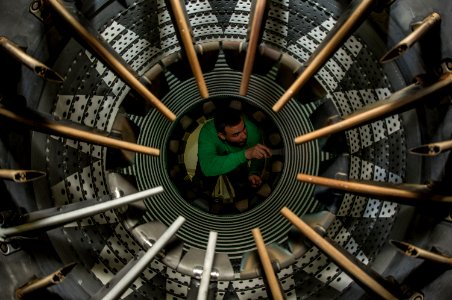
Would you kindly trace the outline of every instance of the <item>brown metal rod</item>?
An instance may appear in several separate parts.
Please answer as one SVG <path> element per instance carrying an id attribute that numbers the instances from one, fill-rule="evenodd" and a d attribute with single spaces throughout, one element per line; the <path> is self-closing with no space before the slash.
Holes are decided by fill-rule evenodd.
<path id="1" fill-rule="evenodd" d="M 321 177 L 299 173 L 297 176 L 297 180 L 308 183 L 324 186 L 335 189 L 343 190 L 348 192 L 377 197 L 381 197 L 406 204 L 412 204 L 436 202 L 439 203 L 452 203 L 452 196 L 446 196 L 424 192 L 414 189 L 412 185 L 411 188 L 406 188 L 383 186 L 350 181 L 333 179 L 324 177 Z"/>
<path id="2" fill-rule="evenodd" d="M 25 183 L 39 179 L 47 175 L 46 174 L 45 172 L 44 172 L 32 170 L 18 170 L 4 169 L 0 169 L 0 178 L 3 179 L 7 179 L 20 183 Z"/>
<path id="3" fill-rule="evenodd" d="M 30 69 L 38 76 L 50 81 L 57 82 L 63 82 L 62 76 L 38 60 L 28 54 L 17 45 L 4 36 L 0 36 L 0 47 L 6 51 L 10 56 L 17 60 Z"/>
<path id="4" fill-rule="evenodd" d="M 398 112 L 403 109 L 408 109 L 410 105 L 422 100 L 428 96 L 441 91 L 452 86 L 452 74 L 445 74 L 440 80 L 433 84 L 423 88 L 419 88 L 419 83 L 412 84 L 394 94 L 388 98 L 368 106 L 363 109 L 345 117 L 345 119 L 333 124 L 295 138 L 295 143 L 300 144 L 308 142 L 312 140 L 357 127 L 388 115 Z"/>
<path id="5" fill-rule="evenodd" d="M 386 63 L 395 59 L 402 55 L 405 51 L 409 49 L 412 45 L 425 35 L 435 25 L 440 22 L 441 18 L 439 14 L 435 12 L 433 12 L 422 21 L 416 26 L 414 26 L 414 30 L 407 36 L 403 39 L 383 56 L 380 60 L 381 63 Z"/>
<path id="6" fill-rule="evenodd" d="M 127 84 L 140 95 L 147 100 L 169 120 L 173 122 L 176 118 L 175 114 L 172 112 L 155 96 L 139 81 L 138 76 L 127 64 L 126 62 L 120 60 L 114 55 L 103 45 L 101 41 L 88 31 L 65 7 L 60 0 L 45 0 L 56 14 L 64 20 L 83 41 L 89 48 L 89 50 L 93 51 L 104 64 L 105 64 L 123 80 Z"/>
<path id="7" fill-rule="evenodd" d="M 271 263 L 271 261 L 268 253 L 262 236 L 259 228 L 253 228 L 252 232 L 257 248 L 264 271 L 271 291 L 273 299 L 283 299 L 283 297 L 278 281 Z"/>
<path id="8" fill-rule="evenodd" d="M 444 152 L 448 151 L 452 149 L 452 140 L 448 140 L 450 141 L 445 141 L 434 143 L 423 145 L 413 148 L 412 147 L 409 151 L 410 153 L 425 156 L 436 156 Z"/>
<path id="9" fill-rule="evenodd" d="M 248 42 L 247 51 L 243 70 L 242 77 L 239 94 L 242 96 L 246 95 L 248 90 L 250 78 L 254 64 L 257 49 L 261 30 L 262 22 L 264 15 L 266 4 L 266 0 L 256 0 L 256 6 L 255 6 L 253 19 L 251 21 L 251 25 L 250 38 Z"/>
<path id="10" fill-rule="evenodd" d="M 450 257 L 429 251 L 426 250 L 405 242 L 391 240 L 390 243 L 392 245 L 404 254 L 408 256 L 413 257 L 421 258 L 427 260 L 445 264 L 452 265 L 452 257 Z"/>
<path id="11" fill-rule="evenodd" d="M 158 156 L 160 151 L 158 149 L 132 143 L 115 139 L 102 135 L 83 130 L 77 129 L 61 123 L 60 121 L 56 121 L 39 116 L 35 113 L 30 112 L 26 117 L 20 115 L 12 111 L 6 109 L 0 105 L 0 115 L 19 124 L 27 126 L 31 130 L 60 136 L 103 146 L 137 152 L 150 155 Z"/>
<path id="12" fill-rule="evenodd" d="M 66 276 L 76 265 L 76 263 L 71 263 L 45 277 L 29 282 L 23 286 L 16 289 L 15 294 L 18 300 L 22 299 L 28 294 L 60 283 L 64 280 Z"/>
<path id="13" fill-rule="evenodd" d="M 372 8 L 375 4 L 376 0 L 362 0 L 357 6 L 349 17 L 342 23 L 337 23 L 332 31 L 333 35 L 329 39 L 325 39 L 316 51 L 312 55 L 306 64 L 306 67 L 300 75 L 290 87 L 286 91 L 283 95 L 275 104 L 272 109 L 277 112 L 304 86 L 337 50 L 342 45 L 352 32 L 360 23 L 364 21 L 364 17 L 372 11 Z"/>
<path id="14" fill-rule="evenodd" d="M 285 217 L 307 238 L 327 255 L 333 261 L 340 267 L 358 283 L 368 288 L 384 299 L 399 299 L 395 296 L 371 276 L 367 273 L 329 242 L 298 217 L 286 207 L 281 210 L 281 214 Z"/>
<path id="15" fill-rule="evenodd" d="M 199 62 L 198 58 L 195 51 L 192 38 L 188 24 L 184 14 L 180 0 L 170 0 L 171 6 L 175 16 L 176 24 L 180 34 L 184 48 L 186 54 L 191 68 L 194 76 L 196 80 L 200 94 L 202 98 L 208 98 L 209 94 Z"/>

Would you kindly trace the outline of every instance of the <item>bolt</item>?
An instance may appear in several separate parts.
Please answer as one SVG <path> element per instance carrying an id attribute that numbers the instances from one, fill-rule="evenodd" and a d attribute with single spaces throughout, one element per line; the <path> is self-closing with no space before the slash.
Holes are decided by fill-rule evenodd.
<path id="1" fill-rule="evenodd" d="M 452 60 L 451 62 L 450 60 L 446 62 L 446 67 L 449 69 L 447 70 L 452 70 Z"/>
<path id="2" fill-rule="evenodd" d="M 41 7 L 41 2 L 40 0 L 36 0 L 32 2 L 31 7 L 32 10 L 35 11 L 39 10 Z"/>

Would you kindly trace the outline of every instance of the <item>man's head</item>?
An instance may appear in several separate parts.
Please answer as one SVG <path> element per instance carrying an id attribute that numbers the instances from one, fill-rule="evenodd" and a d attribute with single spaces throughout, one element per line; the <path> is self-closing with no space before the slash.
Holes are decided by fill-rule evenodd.
<path id="1" fill-rule="evenodd" d="M 240 111 L 229 107 L 222 109 L 218 109 L 215 115 L 214 120 L 216 130 L 220 139 L 228 142 L 229 144 L 237 146 L 242 146 L 246 143 L 247 137 L 247 132 L 245 124 L 240 112 Z"/>

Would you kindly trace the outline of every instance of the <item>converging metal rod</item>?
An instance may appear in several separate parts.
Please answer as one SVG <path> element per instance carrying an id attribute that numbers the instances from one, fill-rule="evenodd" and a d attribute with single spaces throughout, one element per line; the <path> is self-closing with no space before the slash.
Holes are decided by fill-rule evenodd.
<path id="1" fill-rule="evenodd" d="M 0 228 L 0 241 L 4 241 L 8 238 L 29 232 L 39 230 L 46 230 L 67 224 L 71 222 L 91 216 L 112 209 L 155 195 L 159 193 L 163 192 L 163 187 L 160 186 L 155 188 L 150 189 L 136 193 L 112 200 L 75 210 L 58 214 L 15 226 L 3 228 Z"/>
<path id="2" fill-rule="evenodd" d="M 436 156 L 444 152 L 448 151 L 452 149 L 452 140 L 448 140 L 450 141 L 445 141 L 439 142 L 423 145 L 416 147 L 410 149 L 409 152 L 413 154 L 433 157 L 431 156 Z"/>
<path id="3" fill-rule="evenodd" d="M 433 12 L 422 21 L 418 24 L 414 24 L 413 31 L 390 50 L 380 59 L 380 63 L 386 63 L 391 61 L 397 58 L 407 51 L 410 47 L 427 33 L 435 25 L 440 22 L 441 18 L 439 14 L 435 12 Z"/>
<path id="4" fill-rule="evenodd" d="M 171 225 L 152 246 L 147 251 L 136 263 L 115 285 L 110 287 L 110 290 L 100 299 L 105 300 L 110 300 L 119 299 L 120 297 L 127 289 L 140 275 L 149 265 L 153 259 L 163 248 L 168 242 L 176 233 L 185 221 L 185 217 L 179 216 Z"/>
<path id="5" fill-rule="evenodd" d="M 344 117 L 344 120 L 338 122 L 295 138 L 295 143 L 300 144 L 335 133 L 344 131 L 373 121 L 404 109 L 409 109 L 410 105 L 425 99 L 426 97 L 443 90 L 452 86 L 452 74 L 446 74 L 433 84 L 426 87 L 420 88 L 421 83 L 418 82 L 408 86 L 385 99 L 370 105 L 348 116 Z"/>
<path id="6" fill-rule="evenodd" d="M 55 13 L 65 21 L 85 44 L 89 47 L 89 50 L 96 54 L 98 58 L 122 79 L 127 84 L 140 95 L 147 100 L 169 120 L 173 122 L 176 118 L 175 114 L 173 113 L 155 96 L 139 81 L 139 77 L 126 62 L 112 54 L 102 43 L 100 39 L 97 38 L 86 29 L 65 7 L 60 0 L 46 0 L 46 1 Z"/>
<path id="7" fill-rule="evenodd" d="M 270 257 L 266 248 L 261 232 L 259 228 L 252 229 L 252 234 L 254 238 L 260 259 L 271 291 L 273 299 L 277 300 L 284 299 L 280 288 L 279 283 L 271 263 Z"/>
<path id="8" fill-rule="evenodd" d="M 28 294 L 60 283 L 64 280 L 66 276 L 76 265 L 76 263 L 70 263 L 49 275 L 45 277 L 39 279 L 33 280 L 29 282 L 23 286 L 16 289 L 15 291 L 16 299 L 20 300 L 25 298 Z"/>
<path id="9" fill-rule="evenodd" d="M 200 64 L 194 48 L 192 37 L 190 33 L 190 29 L 188 25 L 188 20 L 186 20 L 180 0 L 170 0 L 171 6 L 176 20 L 176 24 L 180 34 L 184 48 L 186 54 L 191 68 L 194 76 L 196 80 L 200 94 L 202 98 L 208 98 L 209 96 L 208 90 L 206 85 Z"/>
<path id="10" fill-rule="evenodd" d="M 32 181 L 37 180 L 46 176 L 46 173 L 44 172 L 32 170 L 16 170 L 4 169 L 0 169 L 0 179 L 6 179 L 14 181 L 20 183 L 26 183 Z"/>
<path id="11" fill-rule="evenodd" d="M 285 206 L 281 211 L 281 214 L 285 217 L 308 239 L 328 256 L 334 262 L 340 267 L 359 284 L 371 290 L 384 299 L 399 299 L 395 296 L 375 279 L 364 271 L 360 266 L 356 264 L 341 251 L 334 246 L 303 221 Z"/>
<path id="12" fill-rule="evenodd" d="M 57 82 L 63 82 L 62 76 L 38 60 L 28 54 L 17 45 L 4 36 L 0 36 L 0 48 L 4 49 L 9 55 L 17 60 L 30 69 L 38 76 L 50 81 Z"/>
<path id="13" fill-rule="evenodd" d="M 203 270 L 198 293 L 197 300 L 206 300 L 208 296 L 208 289 L 210 281 L 211 273 L 215 255 L 216 244 L 218 233 L 214 231 L 210 231 L 208 243 L 204 260 Z"/>
<path id="14" fill-rule="evenodd" d="M 272 109 L 276 112 L 280 111 L 285 104 L 304 86 L 337 50 L 346 40 L 357 27 L 364 21 L 366 16 L 371 12 L 373 7 L 377 1 L 375 0 L 362 0 L 347 18 L 342 18 L 343 22 L 338 22 L 325 39 L 313 53 L 306 63 L 306 67 L 300 75 L 290 87 L 286 91 L 283 95 L 275 104 Z"/>
<path id="15" fill-rule="evenodd" d="M 433 202 L 438 203 L 452 203 L 452 196 L 447 196 L 429 193 L 422 189 L 422 185 L 416 190 L 414 185 L 411 185 L 412 189 L 394 186 L 395 187 L 386 186 L 382 186 L 374 184 L 369 184 L 352 181 L 340 180 L 299 173 L 297 176 L 297 180 L 308 183 L 324 186 L 335 189 L 343 190 L 349 192 L 365 195 L 384 198 L 386 200 L 414 205 Z"/>
<path id="16" fill-rule="evenodd" d="M 395 247 L 401 252 L 406 255 L 411 257 L 420 258 L 431 261 L 439 263 L 447 264 L 452 266 L 452 257 L 450 257 L 429 251 L 423 249 L 408 243 L 399 241 L 391 240 L 389 243 Z"/>
<path id="17" fill-rule="evenodd" d="M 45 117 L 31 110 L 26 109 L 26 116 L 19 115 L 16 112 L 5 109 L 4 106 L 0 105 L 0 116 L 4 117 L 19 124 L 26 126 L 31 130 L 61 136 L 72 139 L 108 147 L 137 152 L 149 155 L 159 156 L 160 150 L 158 149 L 132 143 L 125 141 L 112 138 L 85 130 L 77 129 L 67 125 L 60 121 L 56 121 Z"/>
<path id="18" fill-rule="evenodd" d="M 242 77 L 239 94 L 242 96 L 246 95 L 248 91 L 249 83 L 250 78 L 254 64 L 256 53 L 258 47 L 259 37 L 262 30 L 262 22 L 264 15 L 266 4 L 266 0 L 256 0 L 256 5 L 254 11 L 254 15 L 252 20 L 250 20 L 251 28 L 250 32 L 250 36 L 247 47 L 247 51 L 243 70 Z"/>

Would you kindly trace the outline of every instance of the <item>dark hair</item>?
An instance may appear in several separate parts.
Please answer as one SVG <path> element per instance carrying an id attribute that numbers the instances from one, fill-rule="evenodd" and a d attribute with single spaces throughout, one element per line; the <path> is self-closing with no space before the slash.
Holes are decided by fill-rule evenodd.
<path id="1" fill-rule="evenodd" d="M 234 109 L 230 107 L 226 107 L 224 108 L 220 108 L 215 112 L 214 121 L 215 127 L 218 133 L 222 133 L 226 132 L 224 131 L 226 126 L 233 126 L 237 125 L 241 122 L 242 118 L 241 113 L 239 110 Z"/>

